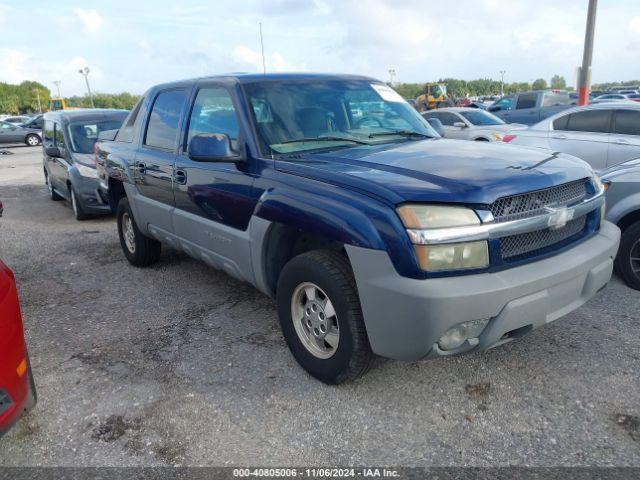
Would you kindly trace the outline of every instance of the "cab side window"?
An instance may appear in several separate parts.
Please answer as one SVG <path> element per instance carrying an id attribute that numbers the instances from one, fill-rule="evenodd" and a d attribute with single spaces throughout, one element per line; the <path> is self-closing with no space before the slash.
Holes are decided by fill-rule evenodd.
<path id="1" fill-rule="evenodd" d="M 516 109 L 524 109 L 535 108 L 536 106 L 538 95 L 534 93 L 529 94 L 519 94 L 517 102 Z"/>
<path id="2" fill-rule="evenodd" d="M 206 87 L 199 90 L 192 109 L 189 121 L 187 141 L 185 145 L 185 150 L 188 149 L 188 145 L 193 137 L 199 134 L 210 133 L 218 133 L 228 135 L 231 141 L 232 148 L 236 149 L 239 129 L 236 113 L 230 94 L 224 87 Z"/>
<path id="3" fill-rule="evenodd" d="M 148 146 L 164 150 L 173 150 L 176 146 L 180 124 L 181 113 L 187 98 L 186 90 L 170 90 L 159 93 L 156 98 L 149 117 L 146 131 L 144 144 Z"/>
<path id="4" fill-rule="evenodd" d="M 50 120 L 46 120 L 44 123 L 43 132 L 43 143 L 45 147 L 50 147 L 54 146 L 54 122 Z"/>
<path id="5" fill-rule="evenodd" d="M 64 139 L 64 135 L 63 133 L 61 124 L 54 122 L 54 146 L 59 147 L 65 147 Z"/>
<path id="6" fill-rule="evenodd" d="M 454 114 L 447 112 L 439 112 L 437 117 L 441 122 L 444 126 L 453 126 L 454 122 L 459 122 L 463 121 L 461 120 Z"/>

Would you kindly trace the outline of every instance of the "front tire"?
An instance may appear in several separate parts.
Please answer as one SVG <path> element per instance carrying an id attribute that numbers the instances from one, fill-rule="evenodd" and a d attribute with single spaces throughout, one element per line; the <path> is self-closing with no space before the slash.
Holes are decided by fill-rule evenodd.
<path id="1" fill-rule="evenodd" d="M 339 252 L 327 250 L 316 250 L 299 255 L 288 262 L 282 271 L 278 283 L 276 296 L 279 321 L 286 341 L 295 359 L 309 374 L 327 384 L 337 384 L 360 377 L 369 369 L 373 356 L 368 340 L 354 277 L 347 257 Z"/>
<path id="2" fill-rule="evenodd" d="M 25 144 L 28 146 L 36 146 L 40 145 L 41 141 L 40 137 L 38 135 L 34 134 L 28 134 L 25 138 Z"/>
<path id="3" fill-rule="evenodd" d="M 81 221 L 88 219 L 90 216 L 84 212 L 83 208 L 73 187 L 74 186 L 69 186 L 70 195 L 70 199 L 73 212 L 76 220 Z"/>
<path id="4" fill-rule="evenodd" d="M 50 199 L 53 201 L 59 201 L 63 199 L 58 193 L 56 193 L 52 185 L 47 172 L 45 170 L 45 183 L 48 189 Z"/>
<path id="5" fill-rule="evenodd" d="M 624 230 L 622 234 L 619 250 L 615 262 L 616 269 L 627 285 L 632 288 L 640 291 L 640 221 L 636 221 Z"/>
<path id="6" fill-rule="evenodd" d="M 146 236 L 140 231 L 136 224 L 127 198 L 125 197 L 120 200 L 117 209 L 117 220 L 118 230 L 121 246 L 127 260 L 133 265 L 139 267 L 145 267 L 157 262 L 161 253 L 161 243 L 156 240 Z"/>

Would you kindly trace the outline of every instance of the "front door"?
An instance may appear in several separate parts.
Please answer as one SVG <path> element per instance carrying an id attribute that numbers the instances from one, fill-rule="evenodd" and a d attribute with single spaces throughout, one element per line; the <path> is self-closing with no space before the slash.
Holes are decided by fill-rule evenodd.
<path id="1" fill-rule="evenodd" d="M 176 161 L 174 191 L 175 200 L 174 223 L 175 232 L 183 242 L 183 248 L 189 252 L 225 269 L 232 275 L 242 277 L 248 253 L 248 240 L 246 231 L 258 198 L 254 195 L 252 185 L 255 177 L 250 173 L 251 165 L 245 162 L 203 162 L 191 160 L 188 155 L 189 142 L 195 135 L 207 133 L 225 134 L 229 136 L 233 148 L 237 150 L 240 131 L 236 108 L 232 97 L 225 87 L 215 84 L 204 84 L 199 87 L 191 108 L 186 129 L 187 133 L 183 149 Z"/>
<path id="2" fill-rule="evenodd" d="M 137 152 L 134 163 L 135 167 L 134 176 L 138 193 L 135 201 L 143 205 L 137 209 L 136 222 L 162 230 L 156 234 L 164 239 L 165 235 L 173 232 L 171 215 L 174 207 L 173 182 L 173 173 L 175 162 L 182 115 L 187 103 L 188 92 L 185 88 L 162 91 L 157 94 L 147 120 L 141 146 Z"/>
<path id="3" fill-rule="evenodd" d="M 0 122 L 0 143 L 13 143 L 24 142 L 25 137 L 24 130 L 11 124 L 7 122 Z"/>

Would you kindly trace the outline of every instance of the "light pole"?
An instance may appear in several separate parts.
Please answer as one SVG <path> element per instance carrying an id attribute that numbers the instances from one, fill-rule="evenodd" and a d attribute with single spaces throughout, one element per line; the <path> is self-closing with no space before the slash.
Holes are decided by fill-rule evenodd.
<path id="1" fill-rule="evenodd" d="M 79 70 L 80 71 L 78 72 L 84 76 L 87 88 L 91 103 L 92 108 L 96 108 L 95 107 L 91 90 L 89 85 L 88 76 L 90 72 L 90 70 L 86 65 L 84 68 Z"/>
<path id="2" fill-rule="evenodd" d="M 42 113 L 41 101 L 40 100 L 39 90 L 37 88 L 33 90 L 36 92 L 38 107 L 39 113 Z"/>
<path id="3" fill-rule="evenodd" d="M 61 98 L 60 89 L 61 80 L 57 80 L 52 82 L 57 88 L 57 98 Z"/>
<path id="4" fill-rule="evenodd" d="M 578 105 L 584 105 L 588 104 L 589 98 L 589 90 L 594 36 L 596 14 L 597 4 L 597 0 L 589 0 L 585 37 L 582 66 L 579 73 L 579 79 L 578 92 L 579 94 Z"/>
<path id="5" fill-rule="evenodd" d="M 390 77 L 390 81 L 389 83 L 391 87 L 393 87 L 394 79 L 396 73 L 395 69 L 392 68 L 388 70 L 388 72 Z"/>
<path id="6" fill-rule="evenodd" d="M 500 70 L 501 80 L 501 98 L 504 97 L 504 76 L 506 72 L 506 70 Z"/>

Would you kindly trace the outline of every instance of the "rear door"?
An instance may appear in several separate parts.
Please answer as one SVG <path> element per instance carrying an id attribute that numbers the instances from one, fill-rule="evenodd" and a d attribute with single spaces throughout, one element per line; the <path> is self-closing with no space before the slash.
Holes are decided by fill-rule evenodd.
<path id="1" fill-rule="evenodd" d="M 528 125 L 531 125 L 539 121 L 539 109 L 537 104 L 539 95 L 540 94 L 531 92 L 533 93 L 524 93 L 518 94 L 516 103 L 515 104 L 513 110 L 505 112 L 504 111 L 503 118 L 510 123 L 520 123 Z"/>
<path id="2" fill-rule="evenodd" d="M 248 163 L 194 161 L 188 157 L 188 144 L 195 135 L 210 133 L 227 134 L 231 140 L 232 147 L 238 151 L 241 134 L 238 112 L 239 108 L 227 87 L 214 83 L 205 83 L 198 86 L 186 124 L 186 133 L 181 152 L 177 159 L 174 189 L 176 205 L 174 213 L 174 226 L 185 250 L 209 263 L 222 268 L 232 275 L 243 278 L 246 266 L 248 247 L 246 231 L 258 198 L 253 192 L 254 175 L 251 170 L 252 164 Z"/>
<path id="3" fill-rule="evenodd" d="M 157 235 L 164 238 L 164 234 L 173 234 L 171 215 L 174 207 L 173 182 L 173 173 L 179 136 L 181 120 L 185 109 L 189 91 L 185 88 L 174 88 L 158 92 L 155 97 L 146 121 L 140 147 L 136 154 L 134 176 L 138 193 L 135 201 L 141 204 L 137 211 L 136 221 L 145 225 L 155 225 Z M 162 230 L 157 233 L 157 228 Z"/>
<path id="4" fill-rule="evenodd" d="M 610 140 L 608 160 L 607 166 L 611 166 L 633 159 L 640 158 L 640 110 L 636 109 L 615 109 L 613 112 L 614 118 L 612 132 L 610 136 Z"/>
<path id="5" fill-rule="evenodd" d="M 551 149 L 573 155 L 586 161 L 596 170 L 606 169 L 609 146 L 609 135 L 611 119 L 611 109 L 595 109 L 575 112 L 557 119 L 553 122 L 553 129 L 549 136 L 549 144 Z"/>
<path id="6" fill-rule="evenodd" d="M 454 123 L 459 122 L 465 122 L 455 114 L 448 112 L 431 112 L 426 116 L 429 117 L 436 118 L 440 120 L 442 124 L 445 131 L 445 138 L 458 139 L 464 139 L 469 135 L 464 135 L 468 129 L 464 129 L 459 127 L 454 126 Z"/>

